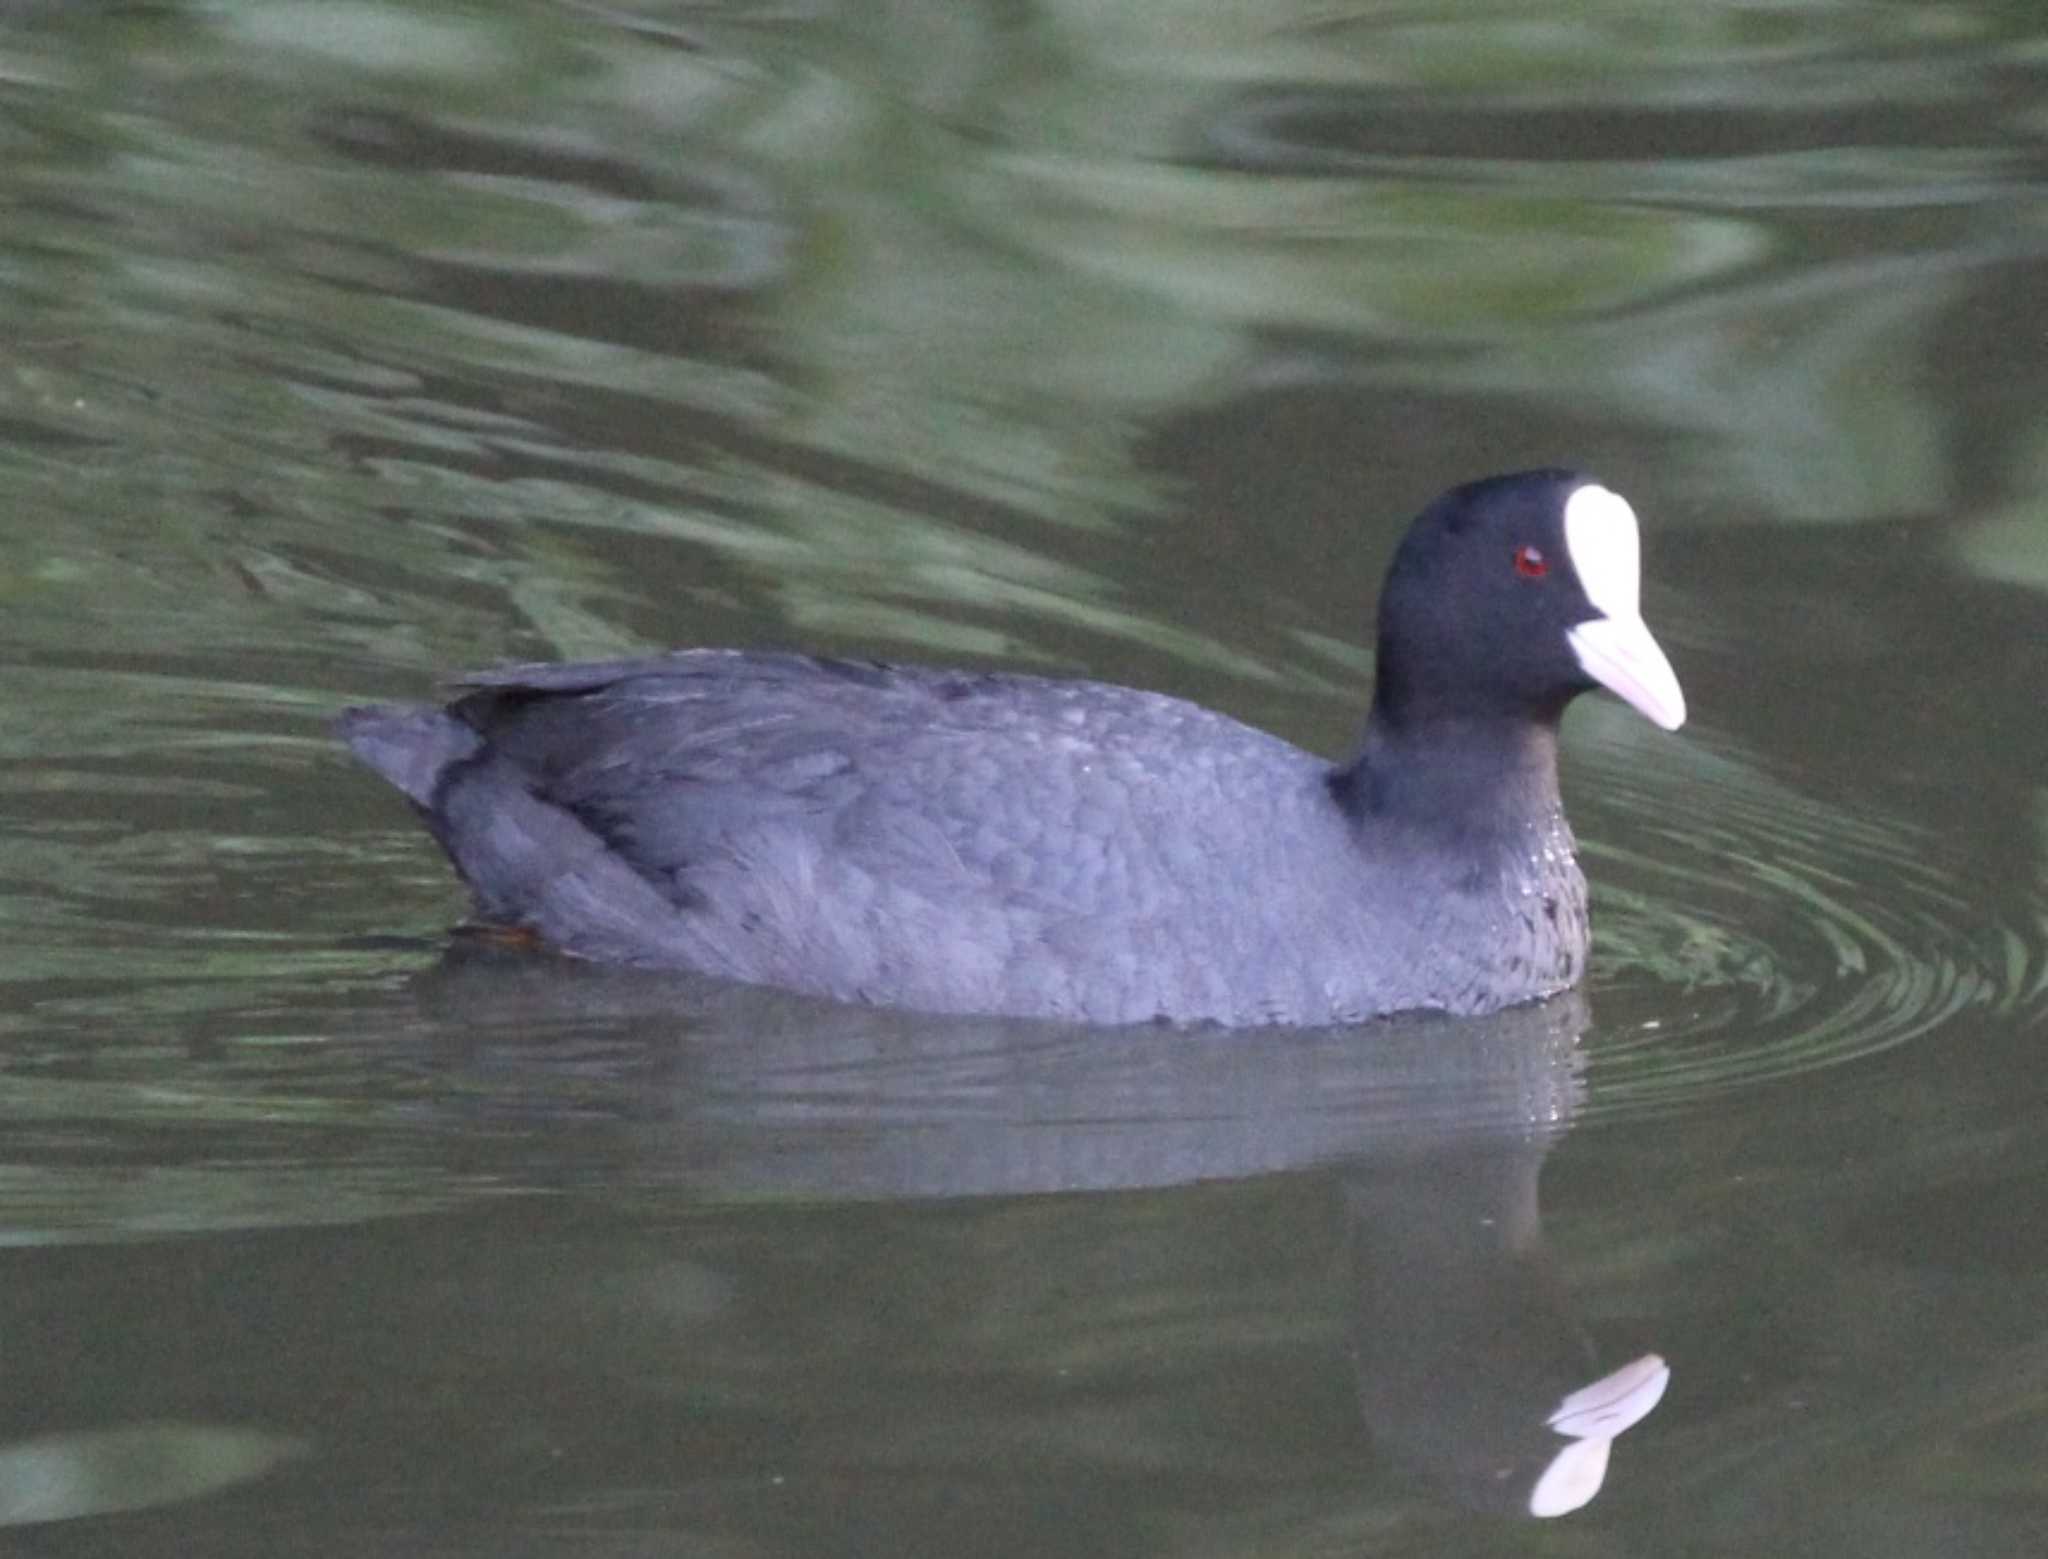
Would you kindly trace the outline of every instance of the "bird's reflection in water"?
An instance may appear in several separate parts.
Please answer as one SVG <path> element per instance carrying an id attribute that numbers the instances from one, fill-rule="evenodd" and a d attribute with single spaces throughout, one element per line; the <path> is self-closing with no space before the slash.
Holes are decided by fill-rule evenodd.
<path id="1" fill-rule="evenodd" d="M 1603 1370 L 1541 1241 L 1537 1184 L 1548 1138 L 1533 1132 L 1524 1139 L 1466 1134 L 1415 1152 L 1356 1160 L 1341 1169 L 1349 1228 L 1355 1296 L 1354 1349 L 1361 1406 L 1368 1425 L 1388 1449 L 1475 1508 L 1548 1517 L 1578 1509 L 1598 1494 L 1604 1482 L 1612 1439 L 1655 1408 L 1668 1382 L 1669 1369 L 1655 1353 Z"/>
<path id="2" fill-rule="evenodd" d="M 1579 994 L 1478 1019 L 1398 1018 L 1342 1030 L 1073 1029 L 1033 1022 L 935 1020 L 669 976 L 642 976 L 498 954 L 451 960 L 418 987 L 446 1044 L 490 1049 L 501 1067 L 509 1033 L 526 1069 L 580 1055 L 579 1091 L 604 1069 L 587 1036 L 607 1033 L 624 1053 L 666 1058 L 632 1082 L 636 1169 L 727 1198 L 778 1194 L 879 1201 L 1131 1191 L 1311 1170 L 1328 1175 L 1341 1194 L 1356 1391 L 1367 1427 L 1389 1456 L 1469 1507 L 1551 1517 L 1580 1508 L 1602 1490 L 1613 1439 L 1655 1408 L 1670 1374 L 1658 1355 L 1600 1360 L 1541 1239 L 1537 1183 L 1546 1154 L 1568 1128 L 1581 1091 L 1577 1041 L 1589 1018 Z"/>

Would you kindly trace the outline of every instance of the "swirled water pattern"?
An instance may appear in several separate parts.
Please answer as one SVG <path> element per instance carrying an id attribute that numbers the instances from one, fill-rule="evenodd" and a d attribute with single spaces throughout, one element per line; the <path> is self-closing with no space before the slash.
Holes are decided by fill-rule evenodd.
<path id="1" fill-rule="evenodd" d="M 1767 1080 L 1838 1065 L 1928 1036 L 1973 1008 L 2008 1016 L 2040 1005 L 2048 987 L 2047 910 L 2039 898 L 1996 908 L 1993 895 L 1972 892 L 1972 865 L 1940 829 L 1806 795 L 1735 758 L 1705 755 L 1695 746 L 1682 782 L 1662 762 L 1618 764 L 1596 754 L 1602 803 L 1613 819 L 1581 844 L 1594 889 L 1596 932 L 1591 1091 L 1595 1111 L 1665 1111 Z"/>

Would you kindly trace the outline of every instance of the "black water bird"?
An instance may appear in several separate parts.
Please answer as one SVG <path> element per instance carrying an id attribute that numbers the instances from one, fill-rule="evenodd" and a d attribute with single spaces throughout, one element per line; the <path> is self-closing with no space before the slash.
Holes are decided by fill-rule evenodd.
<path id="1" fill-rule="evenodd" d="M 1558 792 L 1559 717 L 1578 693 L 1604 685 L 1667 730 L 1686 717 L 1678 681 L 1640 616 L 1638 521 L 1624 499 L 1581 473 L 1542 469 L 1453 488 L 1411 523 L 1381 592 L 1374 700 L 1357 753 L 1338 765 L 1182 699 L 1103 683 L 725 650 L 593 663 L 517 666 L 471 675 L 450 705 L 349 710 L 337 728 L 356 756 L 407 795 L 474 894 L 479 917 L 583 958 L 698 971 L 840 999 L 936 1012 L 1053 1017 L 1096 1023 L 1324 1024 L 1416 1008 L 1478 1014 L 1568 988 L 1584 974 L 1589 934 L 1584 883 Z"/>

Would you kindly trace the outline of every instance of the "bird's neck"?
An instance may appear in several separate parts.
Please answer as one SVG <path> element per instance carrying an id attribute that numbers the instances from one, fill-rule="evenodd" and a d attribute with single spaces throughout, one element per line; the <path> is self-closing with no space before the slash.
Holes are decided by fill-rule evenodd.
<path id="1" fill-rule="evenodd" d="M 1331 796 L 1357 825 L 1393 823 L 1423 835 L 1519 849 L 1536 840 L 1566 840 L 1557 774 L 1557 723 L 1514 716 L 1396 718 L 1377 707 L 1370 718 L 1356 756 L 1330 774 Z"/>

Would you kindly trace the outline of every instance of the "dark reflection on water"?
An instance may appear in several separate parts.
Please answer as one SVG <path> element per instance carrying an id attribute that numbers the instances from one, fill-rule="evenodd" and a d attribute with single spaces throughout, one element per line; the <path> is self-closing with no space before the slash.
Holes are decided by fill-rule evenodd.
<path id="1" fill-rule="evenodd" d="M 1468 1141 L 1401 1159 L 1349 1165 L 1342 1171 L 1358 1304 L 1353 1318 L 1354 1358 L 1366 1423 L 1403 1461 L 1438 1480 L 1468 1507 L 1500 1514 L 1555 1517 L 1580 1509 L 1603 1488 L 1613 1439 L 1657 1407 L 1670 1377 L 1667 1364 L 1654 1352 L 1602 1369 L 1579 1310 L 1540 1244 L 1536 1187 L 1544 1143 L 1509 1144 Z"/>
<path id="2" fill-rule="evenodd" d="M 777 1524 L 876 1520 L 869 1495 L 837 1492 L 845 1462 L 931 1492 L 961 1474 L 954 1434 L 994 1440 L 1047 1471 L 1113 1430 L 1134 1435 L 1104 1493 L 1152 1462 L 1180 1494 L 1217 1466 L 1252 1492 L 1275 1479 L 1268 1450 L 1230 1446 L 1245 1422 L 1283 1418 L 1287 1375 L 1343 1373 L 1348 1343 L 1366 1429 L 1413 1471 L 1478 1509 L 1555 1517 L 1600 1493 L 1612 1439 L 1657 1405 L 1661 1359 L 1602 1358 L 1541 1241 L 1536 1176 L 1573 1108 L 1583 1004 L 1572 998 L 1478 1022 L 1402 1021 L 1359 1035 L 1064 1031 L 1047 1025 L 937 1022 L 674 980 L 488 955 L 461 959 L 419 984 L 413 1051 L 443 1078 L 413 1125 L 469 1157 L 482 1207 L 465 1220 L 403 1220 L 357 1233 L 234 1235 L 65 1252 L 15 1252 L 0 1308 L 0 1361 L 36 1414 L 94 1426 L 62 1454 L 88 1467 L 139 1412 L 196 1426 L 159 1453 L 193 1470 L 146 1494 L 11 1497 L 20 1522 L 187 1499 L 305 1452 L 276 1495 L 301 1508 L 355 1480 L 388 1481 L 372 1446 L 408 1443 L 457 1502 L 507 1500 L 494 1521 L 518 1525 L 531 1497 L 491 1488 L 544 1444 L 609 1438 L 616 1418 L 655 1433 L 702 1507 L 685 1525 L 744 1531 L 749 1501 L 774 1486 Z M 1329 1422 L 1312 1478 L 1331 1493 L 1381 1479 L 1351 1426 Z M 645 1501 L 618 1471 L 567 1470 L 558 1495 L 584 1505 Z M 1163 1370 L 1150 1356 L 1177 1334 L 1233 1377 L 1227 1408 L 1182 1359 Z M 1229 1310 L 1228 1289 L 1271 1260 L 1263 1320 Z M 323 1176 L 343 1199 L 363 1196 L 352 1154 L 340 1143 Z M 692 1190 L 695 1213 L 662 1217 L 649 1193 Z M 821 1451 L 803 1425 L 824 1403 L 840 1426 Z M 423 1359 L 431 1381 L 474 1398 L 463 1404 L 413 1393 Z M 263 1168 L 250 1164 L 241 1211 L 261 1207 Z M 1278 1175 L 1261 1190 L 1201 1192 L 1201 1185 Z M 1090 1192 L 1068 1217 L 1030 1198 Z M 869 1206 L 826 1225 L 818 1208 L 850 1200 Z M 572 1196 L 487 1208 L 524 1189 Z M 10 1508 L 9 1457 L 0 1445 L 0 1517 Z M 353 1522 L 403 1521 L 376 1499 Z M 1338 1251 L 1348 1252 L 1348 1283 L 1327 1281 Z M 949 1210 L 915 1219 L 908 1208 L 933 1198 Z"/>
<path id="3" fill-rule="evenodd" d="M 1576 995 L 1472 1025 L 1420 1014 L 1350 1029 L 1241 1031 L 1156 1027 L 1104 1030 L 1025 1020 L 944 1021 L 880 1009 L 846 1007 L 763 989 L 482 950 L 458 953 L 409 987 L 429 1057 L 470 1077 L 503 1076 L 504 1091 L 450 1094 L 452 1108 L 552 1112 L 565 1103 L 602 1101 L 608 1063 L 575 1049 L 593 1030 L 639 1063 L 611 1081 L 610 1107 L 624 1118 L 651 1118 L 640 1174 L 671 1174 L 709 1191 L 843 1197 L 1002 1195 L 1165 1186 L 1301 1169 L 1414 1140 L 1420 1151 L 1466 1136 L 1546 1136 L 1571 1118 L 1582 1089 L 1576 1045 L 1587 1019 Z"/>

